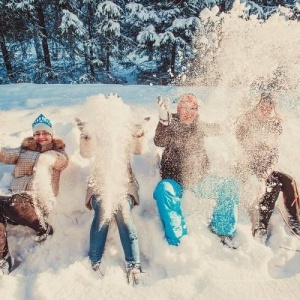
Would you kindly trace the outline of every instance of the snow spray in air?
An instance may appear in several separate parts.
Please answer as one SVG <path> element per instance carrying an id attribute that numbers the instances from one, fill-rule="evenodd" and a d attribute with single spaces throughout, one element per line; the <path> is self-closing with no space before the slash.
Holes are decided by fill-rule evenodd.
<path id="1" fill-rule="evenodd" d="M 105 210 L 104 214 L 105 218 L 109 219 L 120 203 L 126 196 L 127 192 L 128 175 L 127 170 L 129 155 L 128 151 L 131 137 L 131 127 L 130 123 L 131 113 L 130 107 L 124 103 L 117 95 L 111 95 L 107 97 L 99 95 L 89 97 L 85 107 L 85 113 L 86 129 L 91 138 L 93 159 L 91 166 L 92 168 L 89 180 L 89 184 L 93 186 L 93 190 L 100 195 Z"/>

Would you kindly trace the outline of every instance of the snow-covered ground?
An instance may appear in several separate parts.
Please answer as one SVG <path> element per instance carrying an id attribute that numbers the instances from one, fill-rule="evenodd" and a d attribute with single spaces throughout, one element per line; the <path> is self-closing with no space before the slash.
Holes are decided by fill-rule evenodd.
<path id="1" fill-rule="evenodd" d="M 147 86 L 95 85 L 46 85 L 18 84 L 0 86 L 0 104 L 1 146 L 17 147 L 25 137 L 31 135 L 31 124 L 41 112 L 53 122 L 56 135 L 64 139 L 70 159 L 69 167 L 63 171 L 57 204 L 50 219 L 56 233 L 41 244 L 34 242 L 34 232 L 21 226 L 8 226 L 8 235 L 11 254 L 21 263 L 11 274 L 0 278 L 0 299 L 134 299 L 258 299 L 299 299 L 300 289 L 300 241 L 289 233 L 276 209 L 270 223 L 271 235 L 266 247 L 252 240 L 250 222 L 244 208 L 255 199 L 255 180 L 241 189 L 240 216 L 237 231 L 238 250 L 232 250 L 223 246 L 216 237 L 206 227 L 213 204 L 213 200 L 197 199 L 187 192 L 183 200 L 183 210 L 186 216 L 189 232 L 179 247 L 169 246 L 165 239 L 152 193 L 159 178 L 157 158 L 161 151 L 153 143 L 154 132 L 158 119 L 155 100 L 158 95 L 166 96 L 175 101 L 182 92 L 192 92 L 201 99 L 200 118 L 206 121 L 227 123 L 228 118 L 236 118 L 246 107 L 243 91 L 218 88 L 199 88 Z M 146 126 L 147 148 L 144 155 L 132 157 L 133 167 L 140 185 L 141 204 L 132 210 L 138 231 L 144 273 L 139 287 L 133 287 L 127 284 L 124 269 L 124 258 L 115 224 L 111 225 L 105 253 L 106 271 L 105 277 L 101 278 L 91 269 L 87 259 L 90 226 L 93 213 L 84 207 L 86 177 L 89 171 L 89 161 L 79 156 L 79 134 L 74 117 L 87 121 L 95 114 L 107 121 L 107 127 L 99 128 L 104 133 L 116 124 L 116 120 L 110 121 L 100 104 L 97 112 L 90 110 L 89 97 L 96 94 L 99 98 L 115 93 L 136 111 L 135 117 L 138 121 L 149 115 L 151 119 Z M 300 134 L 298 102 L 299 98 L 291 94 L 277 95 L 284 122 L 284 132 L 280 141 L 281 154 L 278 168 L 292 175 L 300 185 L 298 146 Z M 238 153 L 232 124 L 224 135 L 207 139 L 206 143 L 214 172 L 224 175 L 229 174 Z M 12 166 L 2 165 L 0 169 L 0 188 L 2 193 L 7 193 Z"/>
<path id="2" fill-rule="evenodd" d="M 212 165 L 212 172 L 219 175 L 231 175 L 232 167 L 240 155 L 234 135 L 234 120 L 257 100 L 257 90 L 262 88 L 275 90 L 279 87 L 282 92 L 275 94 L 283 121 L 284 131 L 280 139 L 280 155 L 278 169 L 292 176 L 300 186 L 298 145 L 300 145 L 299 50 L 295 45 L 299 45 L 300 31 L 299 22 L 287 21 L 283 7 L 265 23 L 252 16 L 248 21 L 238 17 L 240 8 L 236 6 L 230 14 L 223 15 L 221 31 L 212 32 L 201 42 L 210 44 L 211 52 L 207 55 L 210 77 L 219 79 L 219 86 L 210 88 L 196 87 L 105 85 L 40 85 L 26 84 L 0 85 L 0 146 L 18 147 L 23 139 L 31 134 L 31 124 L 41 112 L 53 122 L 56 135 L 64 139 L 70 159 L 69 167 L 63 171 L 57 204 L 50 218 L 55 231 L 43 244 L 36 244 L 32 230 L 17 226 L 7 228 L 10 250 L 19 265 L 11 274 L 0 278 L 0 299 L 46 299 L 144 299 L 212 299 L 251 300 L 261 298 L 265 300 L 300 299 L 300 241 L 289 233 L 276 208 L 270 223 L 270 238 L 265 246 L 254 241 L 251 234 L 251 224 L 245 209 L 258 197 L 259 187 L 255 179 L 240 187 L 240 206 L 236 240 L 239 245 L 238 250 L 232 250 L 223 246 L 217 237 L 206 228 L 214 201 L 205 199 L 196 199 L 190 192 L 185 194 L 182 203 L 183 211 L 186 217 L 189 233 L 178 247 L 169 246 L 165 240 L 152 192 L 159 179 L 158 158 L 161 152 L 152 142 L 158 118 L 156 107 L 156 96 L 170 97 L 174 112 L 176 101 L 181 93 L 190 92 L 201 98 L 200 119 L 209 122 L 220 122 L 225 128 L 223 136 L 207 138 L 205 142 Z M 91 269 L 87 259 L 90 226 L 93 213 L 84 207 L 86 179 L 89 173 L 89 161 L 79 155 L 79 134 L 74 117 L 99 124 L 97 134 L 109 135 L 117 139 L 122 132 L 119 128 L 118 115 L 100 103 L 107 95 L 116 99 L 116 94 L 135 111 L 133 122 L 139 122 L 145 117 L 152 117 L 146 126 L 147 147 L 144 155 L 132 157 L 132 165 L 140 185 L 141 204 L 132 210 L 138 232 L 144 273 L 139 287 L 133 287 L 127 284 L 124 269 L 124 258 L 115 224 L 111 225 L 105 253 L 106 273 L 103 279 Z M 12 166 L 0 165 L 0 193 L 6 193 L 10 182 Z M 217 10 L 201 12 L 201 20 L 218 20 Z M 110 149 L 104 147 L 105 155 L 105 160 L 109 159 Z M 222 42 L 218 43 L 219 33 L 222 32 Z M 113 176 L 118 177 L 118 168 L 115 168 Z M 99 99 L 99 106 L 95 105 L 95 98 Z"/>

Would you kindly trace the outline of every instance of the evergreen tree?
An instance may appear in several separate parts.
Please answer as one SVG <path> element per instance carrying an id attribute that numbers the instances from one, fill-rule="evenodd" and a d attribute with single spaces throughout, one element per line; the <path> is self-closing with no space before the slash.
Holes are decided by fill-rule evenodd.
<path id="1" fill-rule="evenodd" d="M 15 80 L 17 79 L 16 75 L 18 62 L 17 61 L 17 53 L 20 43 L 22 46 L 22 40 L 24 39 L 26 31 L 25 32 L 26 24 L 26 15 L 21 9 L 17 9 L 13 6 L 14 2 L 7 0 L 0 0 L 0 45 L 5 67 L 7 74 L 9 80 Z M 16 60 L 13 59 L 16 57 Z"/>
<path id="2" fill-rule="evenodd" d="M 231 9 L 234 0 L 189 0 L 185 1 L 167 0 L 160 1 L 152 0 L 30 0 L 0 0 L 0 59 L 4 62 L 0 66 L 3 82 L 15 81 L 54 82 L 120 82 L 117 73 L 122 68 L 134 70 L 139 82 L 145 83 L 150 81 L 162 84 L 178 81 L 187 71 L 195 77 L 201 77 L 210 82 L 216 79 L 209 78 L 209 70 L 213 67 L 214 55 L 218 44 L 222 39 L 220 28 L 221 24 L 201 20 L 198 15 L 204 8 L 213 9 L 218 4 L 219 10 L 215 13 L 221 15 Z M 300 19 L 299 0 L 280 1 L 276 0 L 246 0 L 242 18 L 249 18 L 253 14 L 262 19 L 268 19 L 272 14 L 277 12 L 286 19 Z"/>
<path id="3" fill-rule="evenodd" d="M 103 59 L 106 73 L 110 71 L 110 59 L 113 53 L 117 52 L 118 47 L 121 33 L 121 26 L 120 21 L 122 13 L 122 8 L 114 2 L 110 1 L 101 1 L 103 2 L 98 4 L 96 12 L 96 16 L 98 17 L 97 22 L 97 38 L 99 43 L 102 47 L 102 52 L 104 55 L 104 59 Z"/>

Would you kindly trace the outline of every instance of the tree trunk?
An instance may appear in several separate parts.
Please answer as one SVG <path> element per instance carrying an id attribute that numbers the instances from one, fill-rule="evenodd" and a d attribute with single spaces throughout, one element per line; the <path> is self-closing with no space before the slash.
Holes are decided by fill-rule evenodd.
<path id="1" fill-rule="evenodd" d="M 38 37 L 38 32 L 35 28 L 33 37 L 35 50 L 36 51 L 36 55 L 39 65 L 41 65 L 43 60 L 43 54 L 41 45 L 40 41 Z"/>
<path id="2" fill-rule="evenodd" d="M 176 56 L 176 51 L 177 45 L 175 42 L 172 47 L 171 56 L 171 67 L 170 65 L 172 75 L 175 76 L 175 72 Z"/>
<path id="3" fill-rule="evenodd" d="M 91 75 L 94 79 L 95 77 L 95 70 L 93 62 L 93 57 L 94 55 L 92 46 L 90 44 L 89 49 L 89 64 Z"/>
<path id="4" fill-rule="evenodd" d="M 110 52 L 109 48 L 111 47 L 107 46 L 106 49 L 106 58 L 105 62 L 106 66 L 106 72 L 109 72 L 110 70 Z"/>
<path id="5" fill-rule="evenodd" d="M 226 0 L 222 1 L 219 3 L 219 12 L 221 13 L 226 11 Z"/>
<path id="6" fill-rule="evenodd" d="M 3 56 L 5 65 L 9 79 L 12 79 L 14 77 L 13 74 L 13 70 L 10 57 L 9 52 L 6 46 L 4 37 L 2 36 L 0 36 L 1 51 L 2 51 Z"/>
<path id="7" fill-rule="evenodd" d="M 36 8 L 38 16 L 38 23 L 42 37 L 42 45 L 44 56 L 44 60 L 46 69 L 51 70 L 51 64 L 49 48 L 48 43 L 48 37 L 45 22 L 45 20 L 43 8 L 40 2 L 38 1 L 36 1 Z"/>
<path id="8" fill-rule="evenodd" d="M 88 59 L 90 71 L 92 77 L 95 78 L 95 70 L 93 62 L 94 53 L 93 50 L 93 44 L 90 42 L 88 42 L 88 47 L 89 51 L 88 55 L 89 55 Z M 88 6 L 88 10 L 89 14 L 88 23 L 89 41 L 92 41 L 93 39 L 92 31 L 93 13 L 93 9 L 91 4 L 89 2 Z"/>

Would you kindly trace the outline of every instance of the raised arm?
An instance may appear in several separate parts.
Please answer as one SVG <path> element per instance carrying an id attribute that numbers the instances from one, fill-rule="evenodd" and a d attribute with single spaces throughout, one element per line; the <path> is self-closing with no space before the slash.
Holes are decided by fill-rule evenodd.
<path id="1" fill-rule="evenodd" d="M 92 149 L 93 149 L 92 145 L 92 141 L 90 136 L 85 127 L 86 124 L 78 118 L 75 118 L 75 120 L 77 124 L 77 126 L 80 131 L 80 138 L 79 145 L 80 155 L 84 158 L 90 158 L 93 156 L 94 156 Z"/>
<path id="2" fill-rule="evenodd" d="M 146 140 L 144 126 L 145 128 L 146 121 L 147 123 L 150 119 L 150 117 L 148 117 L 143 120 L 142 124 L 136 124 L 133 126 L 133 130 L 131 146 L 131 153 L 137 155 L 139 155 L 143 153 L 144 152 Z"/>
<path id="3" fill-rule="evenodd" d="M 169 143 L 171 139 L 169 127 L 171 126 L 167 125 L 163 125 L 160 121 L 156 127 L 154 139 L 154 144 L 159 147 L 166 147 Z"/>

